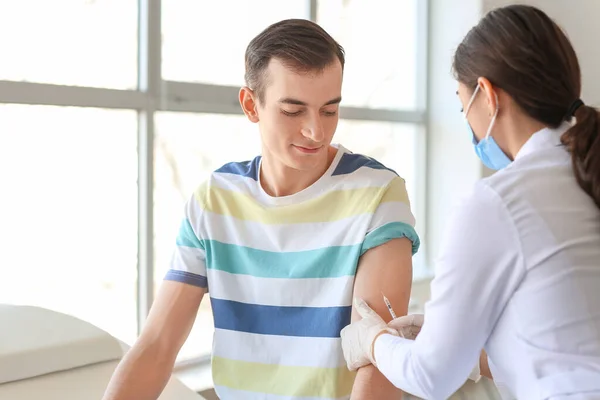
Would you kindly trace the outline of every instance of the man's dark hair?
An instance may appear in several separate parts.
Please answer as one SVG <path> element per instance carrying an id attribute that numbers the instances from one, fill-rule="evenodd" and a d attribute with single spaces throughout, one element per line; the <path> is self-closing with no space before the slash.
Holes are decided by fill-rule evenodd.
<path id="1" fill-rule="evenodd" d="M 338 59 L 343 69 L 345 61 L 344 49 L 321 27 L 317 24 L 308 20 L 300 19 L 287 19 L 270 25 L 250 42 L 245 52 L 245 80 L 248 87 L 253 90 L 260 102 L 264 102 L 265 89 L 268 81 L 267 70 L 270 61 L 275 58 L 294 71 L 303 72 L 321 71 Z"/>

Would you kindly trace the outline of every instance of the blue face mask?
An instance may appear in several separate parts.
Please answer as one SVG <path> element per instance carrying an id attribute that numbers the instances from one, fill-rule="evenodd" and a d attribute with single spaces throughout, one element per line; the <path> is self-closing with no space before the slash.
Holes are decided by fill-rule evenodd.
<path id="1" fill-rule="evenodd" d="M 485 138 L 479 141 L 477 139 L 466 117 L 469 111 L 479 89 L 478 85 L 471 98 L 464 114 L 465 119 L 468 129 L 471 134 L 475 151 L 477 155 L 487 168 L 494 170 L 499 170 L 504 168 L 509 165 L 511 161 L 498 145 L 490 134 L 495 122 L 498 112 L 498 101 L 496 98 L 496 111 L 489 127 Z"/>

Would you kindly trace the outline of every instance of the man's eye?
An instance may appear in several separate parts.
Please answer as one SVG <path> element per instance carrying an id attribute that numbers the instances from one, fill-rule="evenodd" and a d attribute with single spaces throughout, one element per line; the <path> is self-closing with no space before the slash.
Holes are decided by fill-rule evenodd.
<path id="1" fill-rule="evenodd" d="M 323 111 L 323 114 L 326 116 L 335 116 L 337 113 L 337 111 Z"/>
<path id="2" fill-rule="evenodd" d="M 287 116 L 297 116 L 301 114 L 303 112 L 301 111 L 293 112 L 289 112 L 285 110 L 281 110 L 282 113 Z"/>

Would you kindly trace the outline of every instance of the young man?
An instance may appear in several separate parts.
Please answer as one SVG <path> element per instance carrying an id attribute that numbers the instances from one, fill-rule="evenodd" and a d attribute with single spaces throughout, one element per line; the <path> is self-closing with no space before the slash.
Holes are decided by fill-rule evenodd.
<path id="1" fill-rule="evenodd" d="M 384 319 L 391 320 L 381 292 L 390 299 L 398 316 L 407 313 L 412 274 L 411 256 L 418 249 L 418 240 L 403 180 L 378 162 L 331 144 L 338 123 L 345 52 L 320 26 L 306 20 L 284 20 L 269 27 L 250 42 L 246 52 L 246 86 L 240 90 L 239 101 L 248 120 L 259 125 L 263 154 L 249 162 L 233 162 L 218 169 L 193 195 L 187 203 L 172 264 L 154 304 L 143 333 L 117 369 L 104 400 L 137 399 L 156 399 L 170 376 L 177 353 L 188 336 L 201 300 L 209 289 L 215 324 L 212 370 L 216 392 L 222 400 L 245 399 L 396 399 L 402 396 L 371 364 L 354 374 L 347 370 L 341 349 L 340 330 L 351 321 L 353 295 L 365 299 Z"/>

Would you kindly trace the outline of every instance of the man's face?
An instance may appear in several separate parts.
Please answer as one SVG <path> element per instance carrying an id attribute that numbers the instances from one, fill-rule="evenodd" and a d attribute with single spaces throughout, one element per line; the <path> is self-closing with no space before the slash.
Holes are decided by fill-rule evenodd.
<path id="1" fill-rule="evenodd" d="M 320 72 L 298 73 L 284 66 L 280 61 L 272 59 L 268 67 L 263 101 L 256 103 L 257 120 L 261 136 L 263 156 L 269 157 L 271 163 L 278 163 L 285 167 L 306 171 L 322 167 L 327 164 L 329 147 L 336 129 L 339 118 L 338 112 L 341 93 L 343 71 L 340 62 L 337 60 Z"/>

